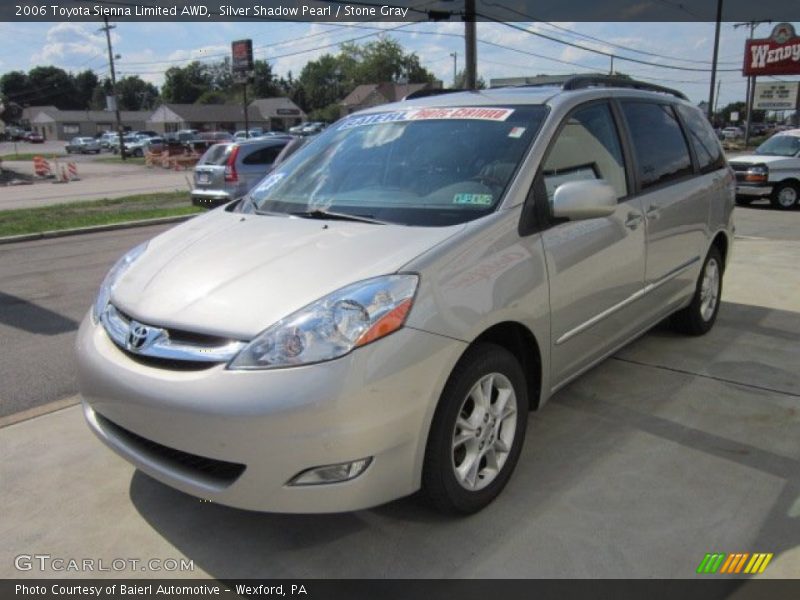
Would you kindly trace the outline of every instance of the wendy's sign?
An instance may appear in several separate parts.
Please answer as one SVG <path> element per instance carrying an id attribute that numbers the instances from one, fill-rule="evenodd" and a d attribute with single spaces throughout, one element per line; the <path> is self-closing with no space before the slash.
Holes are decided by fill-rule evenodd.
<path id="1" fill-rule="evenodd" d="M 746 40 L 743 73 L 746 76 L 777 75 L 793 75 L 800 74 L 800 38 L 796 34 L 794 27 L 789 23 L 780 23 L 774 27 L 770 38 Z"/>

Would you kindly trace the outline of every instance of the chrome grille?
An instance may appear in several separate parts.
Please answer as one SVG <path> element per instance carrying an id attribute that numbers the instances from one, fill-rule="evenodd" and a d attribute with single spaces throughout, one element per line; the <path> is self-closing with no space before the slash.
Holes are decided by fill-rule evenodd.
<path id="1" fill-rule="evenodd" d="M 107 334 L 114 343 L 126 352 L 139 357 L 148 357 L 163 362 L 182 361 L 207 365 L 211 363 L 221 363 L 231 361 L 247 343 L 242 341 L 176 330 L 169 330 L 141 323 L 109 304 L 101 315 L 101 322 Z"/>

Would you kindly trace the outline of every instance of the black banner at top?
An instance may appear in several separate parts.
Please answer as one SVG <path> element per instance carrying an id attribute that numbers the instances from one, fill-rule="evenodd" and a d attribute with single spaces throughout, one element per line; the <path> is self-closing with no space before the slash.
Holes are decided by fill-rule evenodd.
<path id="1" fill-rule="evenodd" d="M 382 21 L 402 22 L 423 21 L 462 21 L 467 15 L 468 0 L 3 0 L 0 4 L 0 21 L 95 21 L 104 17 L 118 21 L 307 21 L 333 22 Z M 475 19 L 479 21 L 560 22 L 710 22 L 716 20 L 718 2 L 722 2 L 722 20 L 729 22 L 760 21 L 800 21 L 800 0 L 474 0 Z"/>

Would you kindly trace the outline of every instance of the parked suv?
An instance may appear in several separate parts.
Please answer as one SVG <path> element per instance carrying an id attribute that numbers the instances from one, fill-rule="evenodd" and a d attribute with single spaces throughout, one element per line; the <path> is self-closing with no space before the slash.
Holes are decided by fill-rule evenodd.
<path id="1" fill-rule="evenodd" d="M 270 137 L 232 143 L 213 144 L 200 159 L 194 170 L 194 188 L 191 194 L 193 204 L 210 208 L 226 203 L 245 194 L 260 180 L 266 175 L 278 155 L 291 138 L 287 137 Z"/>
<path id="2" fill-rule="evenodd" d="M 334 512 L 370 507 L 421 490 L 441 510 L 469 514 L 487 505 L 505 487 L 519 458 L 530 410 L 542 407 L 552 394 L 669 315 L 677 330 L 695 336 L 709 331 L 717 318 L 723 277 L 733 237 L 734 180 L 719 143 L 704 116 L 678 92 L 616 77 L 576 77 L 557 85 L 505 88 L 433 96 L 370 108 L 342 119 L 290 156 L 240 201 L 206 213 L 131 250 L 111 270 L 78 334 L 79 383 L 88 426 L 109 446 L 150 476 L 188 493 L 230 506 L 278 512 Z"/>
<path id="3" fill-rule="evenodd" d="M 753 201 L 767 196 L 774 207 L 785 210 L 793 209 L 800 204 L 800 128 L 776 134 L 759 146 L 753 154 L 736 156 L 730 163 L 736 174 L 736 203 L 747 206 Z"/>

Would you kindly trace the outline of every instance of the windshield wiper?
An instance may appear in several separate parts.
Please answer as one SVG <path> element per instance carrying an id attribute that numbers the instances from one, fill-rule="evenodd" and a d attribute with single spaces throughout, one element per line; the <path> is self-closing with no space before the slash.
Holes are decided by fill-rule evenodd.
<path id="1" fill-rule="evenodd" d="M 309 211 L 299 211 L 289 212 L 290 215 L 308 219 L 331 220 L 342 220 L 362 222 L 385 225 L 386 222 L 378 220 L 370 215 L 359 215 L 335 212 L 318 209 L 314 209 Z"/>

